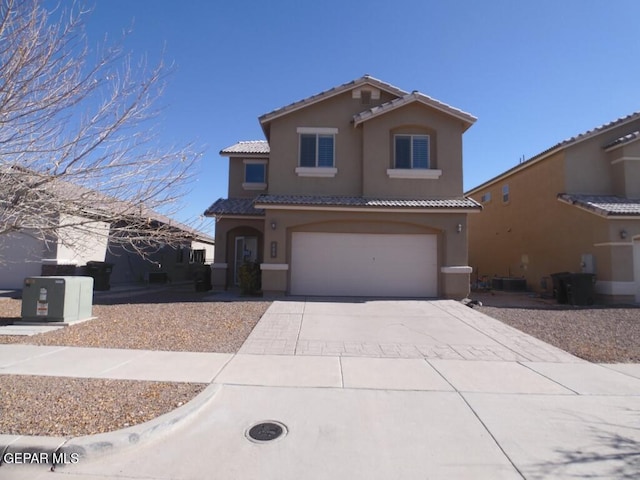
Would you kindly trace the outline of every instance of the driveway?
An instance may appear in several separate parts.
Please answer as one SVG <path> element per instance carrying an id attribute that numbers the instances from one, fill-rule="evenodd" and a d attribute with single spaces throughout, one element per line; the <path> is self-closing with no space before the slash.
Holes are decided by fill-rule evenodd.
<path id="1" fill-rule="evenodd" d="M 216 375 L 211 388 L 214 392 L 200 410 L 168 433 L 110 455 L 90 458 L 36 478 L 59 478 L 212 479 L 465 479 L 632 478 L 640 475 L 640 368 L 590 364 L 513 329 L 455 301 L 297 300 L 274 302 L 240 350 Z M 259 443 L 247 439 L 246 431 L 260 421 L 280 421 L 286 433 L 271 442 Z M 100 435 L 89 440 L 100 445 Z"/>

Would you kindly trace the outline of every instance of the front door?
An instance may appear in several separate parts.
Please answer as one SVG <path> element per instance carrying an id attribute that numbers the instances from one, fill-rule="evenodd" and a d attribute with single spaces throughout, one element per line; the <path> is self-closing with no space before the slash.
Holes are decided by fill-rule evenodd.
<path id="1" fill-rule="evenodd" d="M 247 262 L 254 262 L 258 260 L 258 237 L 253 237 L 244 236 L 240 237 L 236 237 L 235 244 L 235 254 L 234 277 L 234 284 L 239 286 L 239 272 L 240 266 Z"/>

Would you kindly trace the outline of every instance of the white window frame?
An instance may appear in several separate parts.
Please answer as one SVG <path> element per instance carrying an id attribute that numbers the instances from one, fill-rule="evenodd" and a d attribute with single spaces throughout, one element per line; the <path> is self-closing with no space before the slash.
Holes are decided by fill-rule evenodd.
<path id="1" fill-rule="evenodd" d="M 243 177 L 244 181 L 242 185 L 244 190 L 266 190 L 267 186 L 266 180 L 267 176 L 267 160 L 261 159 L 246 159 L 242 161 L 244 166 Z M 246 173 L 246 166 L 249 165 L 257 165 L 255 164 L 264 165 L 264 182 L 247 182 Z"/>
<path id="2" fill-rule="evenodd" d="M 336 162 L 336 136 L 339 132 L 338 128 L 328 127 L 298 127 L 297 132 L 299 137 L 298 146 L 298 165 L 295 170 L 295 172 L 298 176 L 305 177 L 335 177 L 338 171 L 335 166 Z M 301 139 L 303 134 L 308 135 L 316 135 L 316 151 L 315 160 L 316 166 L 312 167 L 306 167 L 300 166 L 301 154 Z M 332 154 L 333 158 L 333 166 L 331 167 L 317 165 L 319 155 L 318 152 L 319 144 L 318 137 L 323 135 L 333 135 L 333 150 Z"/>
<path id="3" fill-rule="evenodd" d="M 387 175 L 393 179 L 440 179 L 443 170 L 430 168 L 432 162 L 431 155 L 431 139 L 429 134 L 419 134 L 400 133 L 394 134 L 393 141 L 393 162 L 394 168 L 387 169 Z M 398 137 L 409 137 L 411 150 L 410 152 L 411 168 L 397 168 L 396 149 L 396 141 Z M 414 156 L 413 153 L 413 137 L 427 137 L 427 168 L 421 168 L 413 167 Z"/>

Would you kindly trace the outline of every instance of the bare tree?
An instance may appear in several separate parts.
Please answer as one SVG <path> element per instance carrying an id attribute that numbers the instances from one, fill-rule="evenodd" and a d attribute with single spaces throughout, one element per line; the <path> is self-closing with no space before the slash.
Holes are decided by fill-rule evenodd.
<path id="1" fill-rule="evenodd" d="M 118 46 L 103 46 L 96 52 L 89 49 L 83 25 L 87 13 L 75 4 L 68 10 L 47 11 L 38 0 L 0 0 L 0 246 L 3 235 L 21 233 L 43 240 L 78 242 L 84 233 L 108 235 L 110 243 L 145 253 L 149 246 L 174 245 L 184 239 L 184 231 L 165 216 L 172 213 L 168 208 L 183 196 L 198 154 L 191 145 L 162 150 L 157 147 L 153 121 L 159 111 L 155 103 L 161 95 L 167 70 L 162 63 L 149 69 L 145 61 L 136 62 Z"/>

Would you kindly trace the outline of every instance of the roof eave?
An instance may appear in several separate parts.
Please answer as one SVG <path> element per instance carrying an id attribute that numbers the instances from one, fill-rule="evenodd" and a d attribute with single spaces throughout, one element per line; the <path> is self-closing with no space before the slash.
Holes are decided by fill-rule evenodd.
<path id="1" fill-rule="evenodd" d="M 364 112 L 354 116 L 353 123 L 355 127 L 369 120 L 380 116 L 416 102 L 441 112 L 462 121 L 465 126 L 463 132 L 472 126 L 477 120 L 477 118 L 468 113 L 437 101 L 425 95 L 414 92 L 397 101 L 390 102 L 386 105 L 381 105 L 376 112 Z"/>
<path id="2" fill-rule="evenodd" d="M 317 94 L 299 101 L 277 109 L 263 115 L 261 115 L 258 119 L 268 139 L 268 126 L 271 121 L 304 108 L 346 92 L 363 85 L 368 84 L 393 95 L 400 97 L 407 95 L 408 92 L 370 76 L 366 75 L 360 78 Z"/>
<path id="3" fill-rule="evenodd" d="M 393 207 L 390 206 L 382 207 L 346 206 L 330 205 L 315 205 L 283 204 L 255 203 L 256 208 L 276 210 L 329 211 L 367 212 L 374 213 L 476 213 L 481 211 L 483 207 L 401 207 L 403 206 Z"/>

